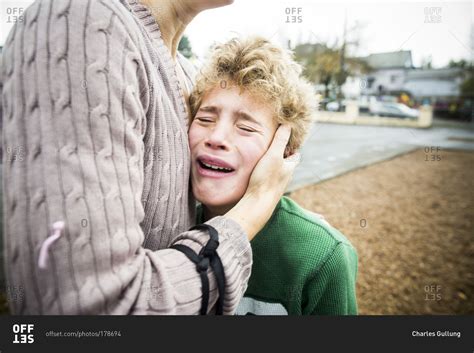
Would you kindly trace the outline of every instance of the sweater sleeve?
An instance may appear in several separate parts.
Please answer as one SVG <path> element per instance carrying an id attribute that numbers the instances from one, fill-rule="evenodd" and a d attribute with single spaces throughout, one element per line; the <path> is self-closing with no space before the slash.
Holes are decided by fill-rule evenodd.
<path id="1" fill-rule="evenodd" d="M 38 0 L 25 13 L 25 21 L 16 25 L 8 38 L 4 51 L 4 151 L 4 191 L 6 272 L 9 287 L 22 290 L 22 299 L 9 302 L 14 314 L 197 314 L 201 305 L 201 281 L 194 264 L 183 254 L 171 249 L 152 251 L 143 247 L 144 235 L 139 223 L 144 219 L 144 210 L 141 200 L 143 185 L 145 115 L 150 103 L 147 69 L 139 49 L 143 44 L 139 29 L 125 8 L 118 1 L 100 0 Z M 209 221 L 220 233 L 220 245 L 218 249 L 224 267 L 227 283 L 224 313 L 232 314 L 245 290 L 250 273 L 252 253 L 246 235 L 238 224 L 222 216 Z M 50 246 L 45 270 L 37 266 L 41 246 L 51 233 L 51 225 L 57 221 L 64 221 L 65 227 L 59 238 Z M 175 242 L 187 245 L 198 251 L 208 241 L 208 235 L 198 231 L 188 231 L 177 236 Z M 217 298 L 215 278 L 210 271 L 210 311 Z"/>
<path id="2" fill-rule="evenodd" d="M 303 303 L 307 303 L 303 308 L 303 315 L 357 315 L 356 285 L 357 269 L 357 254 L 355 250 L 351 245 L 340 242 L 334 249 L 322 266 L 306 285 L 303 292 Z"/>

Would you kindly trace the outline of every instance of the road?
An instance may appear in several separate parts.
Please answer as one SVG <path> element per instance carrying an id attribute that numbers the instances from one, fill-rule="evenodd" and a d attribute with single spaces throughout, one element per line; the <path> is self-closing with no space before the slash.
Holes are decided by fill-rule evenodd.
<path id="1" fill-rule="evenodd" d="M 445 149 L 457 149 L 474 151 L 474 130 L 443 127 L 435 127 L 428 129 L 405 128 L 378 126 L 343 125 L 315 123 L 312 130 L 301 151 L 301 161 L 287 190 L 292 191 L 301 187 L 319 182 L 364 166 L 378 162 L 418 148 L 427 149 L 426 158 L 436 158 Z"/>

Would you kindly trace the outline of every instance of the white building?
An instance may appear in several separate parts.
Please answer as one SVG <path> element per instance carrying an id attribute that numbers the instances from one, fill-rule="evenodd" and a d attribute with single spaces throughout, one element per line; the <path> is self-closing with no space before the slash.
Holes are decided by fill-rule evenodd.
<path id="1" fill-rule="evenodd" d="M 412 70 L 407 73 L 403 87 L 403 89 L 410 92 L 417 99 L 428 98 L 432 101 L 442 98 L 452 98 L 460 96 L 460 86 L 463 81 L 463 69 L 459 68 L 443 68 L 441 69 L 418 69 Z"/>
<path id="2" fill-rule="evenodd" d="M 409 92 L 415 99 L 420 100 L 428 98 L 432 102 L 439 100 L 453 99 L 460 96 L 460 86 L 463 81 L 464 70 L 459 68 L 423 69 L 413 67 L 411 51 L 399 51 L 397 52 L 392 52 L 372 54 L 366 57 L 361 59 L 365 61 L 372 70 L 368 73 L 349 77 L 343 86 L 342 90 L 346 98 L 352 99 L 356 99 L 361 96 L 386 95 L 397 95 L 401 92 Z"/>
<path id="3" fill-rule="evenodd" d="M 396 52 L 378 53 L 369 55 L 363 59 L 373 71 L 363 77 L 364 83 L 361 93 L 363 94 L 370 95 L 385 94 L 396 91 L 402 91 L 408 71 L 413 70 L 413 67 L 411 51 L 398 51 Z"/>

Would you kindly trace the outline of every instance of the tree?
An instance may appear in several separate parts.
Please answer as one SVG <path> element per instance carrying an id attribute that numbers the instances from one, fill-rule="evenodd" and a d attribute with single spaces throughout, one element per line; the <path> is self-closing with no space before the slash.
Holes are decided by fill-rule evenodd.
<path id="1" fill-rule="evenodd" d="M 464 59 L 462 59 L 458 61 L 451 60 L 449 61 L 448 66 L 450 68 L 463 68 L 463 69 L 468 67 L 469 65 L 469 63 Z"/>
<path id="2" fill-rule="evenodd" d="M 464 79 L 460 86 L 461 95 L 463 98 L 474 99 L 474 68 L 472 64 L 469 66 L 466 65 L 464 76 Z"/>
<path id="3" fill-rule="evenodd" d="M 192 48 L 189 40 L 187 36 L 185 35 L 183 35 L 178 45 L 178 51 L 181 52 L 182 55 L 189 59 L 190 58 L 193 56 Z"/>
<path id="4" fill-rule="evenodd" d="M 296 46 L 294 50 L 295 54 L 295 59 L 302 64 L 304 69 L 303 73 L 308 80 L 314 83 L 324 84 L 325 88 L 325 97 L 328 97 L 329 91 L 331 85 L 335 86 L 340 93 L 340 88 L 345 82 L 348 76 L 352 74 L 358 74 L 368 72 L 369 68 L 363 59 L 346 57 L 345 52 L 343 47 L 338 47 L 337 44 L 330 46 L 324 43 L 311 44 L 307 43 Z"/>
<path id="5" fill-rule="evenodd" d="M 303 65 L 304 69 L 304 74 L 311 82 L 325 85 L 325 97 L 328 98 L 330 87 L 333 87 L 338 100 L 342 99 L 342 86 L 350 75 L 358 75 L 363 73 L 367 73 L 370 69 L 365 61 L 359 58 L 349 56 L 348 52 L 356 49 L 360 46 L 362 34 L 365 24 L 357 21 L 352 24 L 348 30 L 347 25 L 347 14 L 346 12 L 344 23 L 344 29 L 342 39 L 342 44 L 338 45 L 337 40 L 332 46 L 325 43 L 319 43 L 313 44 L 307 43 L 296 46 L 295 50 L 295 59 Z"/>
<path id="6" fill-rule="evenodd" d="M 301 44 L 296 47 L 294 51 L 295 53 L 295 59 L 301 63 L 304 69 L 303 73 L 307 79 L 314 83 L 320 83 L 325 85 L 325 96 L 328 96 L 329 85 L 339 70 L 339 55 L 337 50 L 328 46 L 325 44 Z"/>
<path id="7" fill-rule="evenodd" d="M 429 56 L 424 56 L 421 61 L 421 68 L 426 69 L 431 69 L 432 67 L 432 55 L 427 55 Z"/>

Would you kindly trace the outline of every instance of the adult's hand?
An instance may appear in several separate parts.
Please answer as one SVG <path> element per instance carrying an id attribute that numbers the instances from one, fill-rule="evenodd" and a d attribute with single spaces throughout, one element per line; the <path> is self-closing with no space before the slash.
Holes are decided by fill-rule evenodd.
<path id="1" fill-rule="evenodd" d="M 291 132 L 291 128 L 287 125 L 281 125 L 276 132 L 271 145 L 255 167 L 251 176 L 247 190 L 243 197 L 225 216 L 233 219 L 239 223 L 247 233 L 250 240 L 262 229 L 271 216 L 275 207 L 282 196 L 293 174 L 294 170 L 299 163 L 300 155 L 296 153 L 288 157 L 284 158 L 285 149 L 287 145 Z"/>

